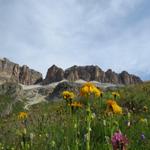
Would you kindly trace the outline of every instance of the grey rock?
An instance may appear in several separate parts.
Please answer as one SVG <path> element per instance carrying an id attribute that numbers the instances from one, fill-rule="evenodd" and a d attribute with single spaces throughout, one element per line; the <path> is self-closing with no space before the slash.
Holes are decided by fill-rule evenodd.
<path id="1" fill-rule="evenodd" d="M 21 67 L 17 64 L 8 60 L 7 58 L 3 58 L 5 59 L 0 59 L 0 82 L 8 82 L 8 81 L 20 83 L 27 85 L 30 85 L 38 83 L 42 81 L 42 74 L 36 71 L 31 69 L 27 66 L 25 65 Z"/>
<path id="2" fill-rule="evenodd" d="M 47 98 L 49 100 L 57 100 L 61 98 L 62 98 L 62 92 L 68 90 L 66 91 L 71 91 L 75 93 L 77 95 L 79 95 L 80 90 L 84 83 L 75 82 L 67 81 L 63 81 L 65 82 L 60 82 L 49 95 Z M 103 83 L 97 82 L 92 82 L 95 86 L 103 91 L 106 91 L 115 90 L 119 88 L 124 87 L 124 85 L 118 84 Z"/>
<path id="3" fill-rule="evenodd" d="M 57 82 L 62 80 L 65 79 L 69 81 L 74 81 L 82 79 L 82 80 L 89 81 L 97 81 L 103 83 L 123 84 L 133 84 L 142 83 L 142 80 L 138 77 L 134 75 L 130 74 L 129 73 L 124 71 L 121 73 L 120 74 L 116 73 L 110 69 L 105 72 L 100 68 L 97 66 L 92 66 L 94 65 L 88 66 L 73 66 L 69 68 L 64 71 L 60 68 L 54 65 L 53 66 L 49 68 L 45 79 L 43 83 L 44 84 L 48 84 L 53 82 Z"/>
<path id="4" fill-rule="evenodd" d="M 109 83 L 116 83 L 114 84 L 118 83 L 121 83 L 120 79 L 117 73 L 114 72 L 110 69 L 106 71 L 105 74 L 105 82 L 107 83 L 111 82 Z"/>
<path id="5" fill-rule="evenodd" d="M 48 96 L 48 100 L 58 99 L 62 98 L 62 95 L 61 95 L 63 91 L 67 91 L 65 90 L 71 91 L 77 94 L 78 95 L 79 94 L 79 90 L 81 86 L 82 85 L 72 82 L 62 82 L 58 84 L 54 89 L 52 93 Z"/>
<path id="6" fill-rule="evenodd" d="M 138 77 L 134 75 L 132 75 L 125 71 L 123 71 L 123 72 L 119 74 L 119 76 L 122 82 L 122 84 L 127 84 L 125 85 L 136 83 L 140 83 L 141 81 L 142 80 Z"/>
<path id="7" fill-rule="evenodd" d="M 16 83 L 12 82 L 6 82 L 8 83 L 1 84 L 0 87 L 0 95 L 8 95 L 14 98 L 18 98 L 16 97 L 21 96 L 23 95 L 23 90 L 22 86 Z"/>
<path id="8" fill-rule="evenodd" d="M 0 85 L 0 95 L 2 99 L 0 99 L 0 101 L 2 105 L 1 109 L 0 110 L 0 117 L 4 117 L 9 115 L 13 110 L 13 107 L 15 107 L 15 104 L 22 99 L 23 94 L 23 90 L 21 86 L 19 84 L 10 82 L 8 83 L 8 82 Z M 8 99 L 5 99 L 6 96 L 7 98 Z M 6 100 L 7 100 L 6 102 L 5 100 Z M 4 96 L 4 99 L 3 98 Z M 9 99 L 9 102 L 8 100 Z"/>
<path id="9" fill-rule="evenodd" d="M 48 84 L 53 82 L 57 82 L 63 80 L 64 76 L 64 72 L 63 69 L 60 68 L 54 65 L 52 66 L 48 69 L 46 77 L 43 82 L 43 84 Z"/>

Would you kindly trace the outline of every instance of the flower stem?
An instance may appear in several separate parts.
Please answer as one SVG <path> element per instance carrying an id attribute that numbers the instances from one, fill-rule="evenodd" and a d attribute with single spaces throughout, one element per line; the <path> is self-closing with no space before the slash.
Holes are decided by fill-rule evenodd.
<path id="1" fill-rule="evenodd" d="M 91 125 L 91 112 L 90 105 L 88 102 L 87 113 L 87 135 L 86 139 L 87 137 L 86 142 L 86 150 L 90 150 L 90 139 Z"/>

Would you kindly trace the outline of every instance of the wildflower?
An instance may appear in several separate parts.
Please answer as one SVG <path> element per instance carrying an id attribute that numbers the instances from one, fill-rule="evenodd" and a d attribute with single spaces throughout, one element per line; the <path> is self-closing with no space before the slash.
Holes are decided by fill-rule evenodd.
<path id="1" fill-rule="evenodd" d="M 115 102 L 117 101 L 112 100 L 108 100 L 107 103 L 108 109 L 112 111 L 113 113 L 118 114 L 122 114 L 122 108 Z"/>
<path id="2" fill-rule="evenodd" d="M 27 119 L 28 115 L 26 112 L 20 112 L 18 116 L 18 119 L 22 120 Z"/>
<path id="3" fill-rule="evenodd" d="M 144 134 L 142 132 L 141 136 L 141 140 L 145 140 L 145 138 L 146 138 Z"/>
<path id="4" fill-rule="evenodd" d="M 99 89 L 95 87 L 93 90 L 93 94 L 97 97 L 100 97 L 101 95 L 101 91 Z"/>
<path id="5" fill-rule="evenodd" d="M 117 104 L 116 101 L 112 100 L 108 100 L 107 103 L 107 105 L 112 105 Z"/>
<path id="6" fill-rule="evenodd" d="M 117 92 L 112 92 L 112 94 L 116 100 L 117 97 L 120 97 L 120 94 Z"/>
<path id="7" fill-rule="evenodd" d="M 121 131 L 116 131 L 112 137 L 111 136 L 111 141 L 113 148 L 113 150 L 126 150 L 126 147 L 128 143 L 128 141 L 127 137 L 122 134 Z"/>
<path id="8" fill-rule="evenodd" d="M 112 104 L 113 112 L 117 114 L 122 114 L 122 108 L 117 104 L 113 105 Z"/>
<path id="9" fill-rule="evenodd" d="M 93 95 L 97 97 L 101 96 L 101 92 L 102 94 L 101 90 L 100 90 L 93 84 L 89 82 L 85 83 L 82 87 L 80 91 L 80 95 L 83 96 L 88 96 Z"/>
<path id="10" fill-rule="evenodd" d="M 72 100 L 75 96 L 76 95 L 72 92 L 68 91 L 63 91 L 62 95 L 65 100 Z"/>
<path id="11" fill-rule="evenodd" d="M 81 108 L 82 106 L 83 105 L 79 102 L 72 102 L 71 104 L 67 104 L 72 107 L 75 107 L 78 108 L 76 107 Z"/>

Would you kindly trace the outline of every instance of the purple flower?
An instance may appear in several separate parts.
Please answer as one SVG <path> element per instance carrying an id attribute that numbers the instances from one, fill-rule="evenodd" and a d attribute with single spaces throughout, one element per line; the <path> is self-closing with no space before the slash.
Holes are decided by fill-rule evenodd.
<path id="1" fill-rule="evenodd" d="M 112 141 L 115 142 L 116 141 L 120 142 L 122 140 L 122 136 L 121 132 L 118 132 L 114 133 L 114 134 L 112 138 Z"/>
<path id="2" fill-rule="evenodd" d="M 127 148 L 125 148 L 128 143 L 128 141 L 127 137 L 123 135 L 120 131 L 116 131 L 113 136 L 112 135 L 111 141 L 113 148 L 113 150 L 116 150 L 120 148 L 121 150 L 125 150 Z"/>
<path id="3" fill-rule="evenodd" d="M 145 140 L 145 138 L 146 138 L 144 134 L 142 132 L 141 137 L 142 138 L 140 139 Z"/>

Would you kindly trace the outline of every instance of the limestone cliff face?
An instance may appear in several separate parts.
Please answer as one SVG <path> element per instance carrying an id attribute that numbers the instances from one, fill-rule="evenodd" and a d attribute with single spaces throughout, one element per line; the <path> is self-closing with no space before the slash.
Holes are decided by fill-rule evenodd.
<path id="1" fill-rule="evenodd" d="M 94 81 L 92 80 L 98 81 L 104 83 L 124 84 L 132 84 L 141 83 L 142 81 L 140 78 L 134 75 L 129 74 L 128 72 L 124 71 L 119 74 L 114 72 L 110 69 L 105 72 L 100 68 L 97 66 L 92 66 L 94 65 L 88 66 L 73 66 L 65 70 L 54 65 L 49 68 L 47 72 L 46 78 L 43 81 L 42 76 L 42 74 L 36 71 L 31 69 L 27 66 L 26 65 L 20 66 L 17 64 L 10 61 L 6 58 L 2 59 L 0 59 L 0 82 L 4 82 L 9 81 L 20 83 L 27 85 L 30 85 L 35 84 L 41 82 L 44 84 L 48 84 L 53 82 L 57 82 L 62 80 L 65 79 L 70 81 L 74 81 L 82 79 L 82 80 L 89 81 Z"/>
<path id="2" fill-rule="evenodd" d="M 10 81 L 20 83 L 27 85 L 31 85 L 36 83 L 42 81 L 42 74 L 36 71 L 31 69 L 27 66 L 25 66 L 25 65 L 21 67 L 17 64 L 10 61 L 6 58 L 2 59 L 0 59 L 0 81 L 3 82 Z"/>
<path id="3" fill-rule="evenodd" d="M 54 65 L 52 66 L 48 69 L 46 77 L 44 81 L 43 80 L 43 84 L 48 84 L 53 82 L 57 82 L 63 80 L 64 76 L 64 72 L 63 69 L 60 68 Z"/>
<path id="4" fill-rule="evenodd" d="M 94 80 L 103 82 L 104 80 L 104 75 L 105 73 L 97 66 L 74 66 L 70 68 L 69 67 L 66 71 L 65 69 L 65 73 L 64 78 L 68 80 L 74 81 L 77 80 L 82 79 L 86 81 L 89 81 Z"/>
<path id="5" fill-rule="evenodd" d="M 108 82 L 113 83 L 122 83 L 121 79 L 120 81 L 120 76 L 116 73 L 114 72 L 110 69 L 105 72 L 105 77 L 104 81 L 110 83 Z"/>
<path id="6" fill-rule="evenodd" d="M 138 77 L 134 75 L 132 75 L 125 71 L 123 71 L 123 72 L 119 74 L 121 81 L 123 84 L 130 84 L 137 83 L 141 82 L 141 79 Z"/>
<path id="7" fill-rule="evenodd" d="M 94 65 L 88 66 L 73 66 L 69 68 L 64 71 L 60 68 L 54 65 L 48 69 L 46 77 L 43 82 L 44 84 L 48 84 L 54 82 L 60 81 L 64 79 L 66 79 L 70 81 L 74 81 L 82 79 L 82 80 L 89 81 L 94 81 L 92 80 L 98 81 L 103 83 L 108 82 L 106 83 L 123 84 L 132 84 L 141 83 L 142 81 L 140 78 L 134 75 L 129 74 L 128 72 L 124 71 L 122 73 L 118 74 L 114 72 L 110 69 L 105 72 L 100 68 L 97 66 L 92 66 Z"/>

